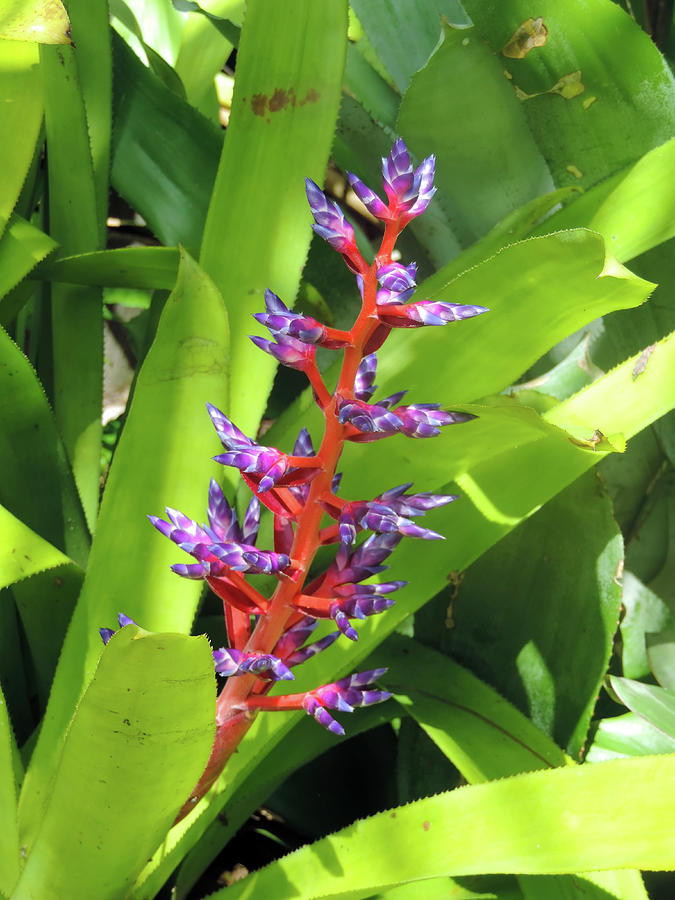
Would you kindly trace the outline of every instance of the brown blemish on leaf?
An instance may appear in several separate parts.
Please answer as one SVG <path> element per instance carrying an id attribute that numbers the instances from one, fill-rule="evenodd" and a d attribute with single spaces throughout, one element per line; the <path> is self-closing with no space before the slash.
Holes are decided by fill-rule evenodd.
<path id="1" fill-rule="evenodd" d="M 269 106 L 270 112 L 276 112 L 282 109 L 289 104 L 290 100 L 289 93 L 286 91 L 278 88 L 272 95 L 269 101 Z"/>
<path id="2" fill-rule="evenodd" d="M 632 380 L 635 381 L 645 370 L 649 360 L 656 347 L 656 343 L 653 343 L 643 350 L 638 359 L 632 371 Z"/>
<path id="3" fill-rule="evenodd" d="M 302 106 L 308 103 L 315 103 L 319 100 L 321 95 L 318 91 L 314 89 L 309 89 L 304 97 L 300 102 L 299 100 L 299 105 Z"/>
<path id="4" fill-rule="evenodd" d="M 620 434 L 614 434 L 607 436 L 599 429 L 595 429 L 592 435 L 589 439 L 578 438 L 570 436 L 569 439 L 571 443 L 582 448 L 594 451 L 614 451 L 622 452 L 625 448 L 625 438 Z"/>
<path id="5" fill-rule="evenodd" d="M 542 46 L 547 42 L 548 30 L 544 24 L 541 16 L 536 19 L 528 18 L 517 28 L 502 50 L 502 55 L 508 58 L 517 59 L 522 59 L 532 50 Z"/>
<path id="6" fill-rule="evenodd" d="M 423 828 L 425 832 L 428 832 L 429 831 L 430 825 L 429 821 L 424 821 L 423 824 Z"/>
<path id="7" fill-rule="evenodd" d="M 252 96 L 251 101 L 251 106 L 254 114 L 259 116 L 264 117 L 265 113 L 265 108 L 267 104 L 267 98 L 265 94 L 260 93 Z"/>

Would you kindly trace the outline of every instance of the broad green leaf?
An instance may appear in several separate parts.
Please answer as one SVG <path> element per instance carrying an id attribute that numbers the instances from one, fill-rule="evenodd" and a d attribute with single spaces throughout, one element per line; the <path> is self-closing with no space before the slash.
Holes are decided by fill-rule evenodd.
<path id="1" fill-rule="evenodd" d="M 16 809 L 17 801 L 17 774 L 16 765 L 18 758 L 18 753 L 6 702 L 0 687 L 0 818 L 3 824 L 0 830 L 0 893 L 8 897 L 19 875 L 19 839 Z"/>
<path id="2" fill-rule="evenodd" d="M 377 398 L 407 387 L 412 402 L 434 401 L 448 407 L 500 391 L 515 380 L 553 344 L 596 317 L 616 309 L 638 305 L 646 299 L 652 286 L 606 257 L 602 238 L 586 230 L 577 230 L 524 241 L 510 246 L 456 278 L 453 262 L 448 273 L 441 270 L 418 287 L 416 297 L 485 305 L 491 312 L 445 328 L 423 328 L 412 331 L 400 329 L 392 334 L 379 356 Z M 313 435 L 319 433 L 321 417 L 309 392 L 305 392 L 274 427 L 269 440 L 283 449 L 293 445 L 300 417 Z M 363 467 L 363 479 L 378 464 L 372 460 L 388 459 L 391 471 L 411 466 L 406 441 L 386 441 L 376 445 L 350 446 L 348 456 Z M 439 457 L 436 443 L 421 441 L 414 452 L 421 478 L 431 460 Z M 365 468 L 361 462 L 365 453 L 370 461 Z M 416 478 L 414 470 L 409 470 L 409 478 Z"/>
<path id="3" fill-rule="evenodd" d="M 5 332 L 0 328 L 0 460 L 3 476 L 0 480 L 0 502 L 28 528 L 81 565 L 87 560 L 89 539 L 74 481 L 44 392 L 29 362 Z"/>
<path id="4" fill-rule="evenodd" d="M 345 0 L 330 0 L 319 5 L 311 0 L 297 0 L 291 18 L 285 6 L 253 0 L 249 5 L 238 50 L 237 75 L 230 124 L 207 217 L 200 261 L 226 299 L 231 324 L 233 369 L 229 415 L 245 433 L 256 430 L 275 371 L 273 358 L 264 358 L 250 340 L 251 314 L 263 308 L 263 291 L 269 287 L 292 306 L 311 239 L 310 216 L 304 190 L 305 175 L 322 182 L 337 115 L 346 48 L 347 10 Z"/>
<path id="5" fill-rule="evenodd" d="M 489 686 L 449 657 L 436 652 L 418 642 L 399 635 L 391 635 L 368 660 L 377 666 L 388 666 L 388 671 L 381 681 L 459 770 L 469 783 L 477 783 L 537 769 L 566 765 L 566 757 L 556 744 Z"/>
<path id="6" fill-rule="evenodd" d="M 528 0 L 505 0 L 500 4 L 468 0 L 463 3 L 479 34 L 501 61 L 511 78 L 511 88 L 531 97 L 522 101 L 529 128 L 550 168 L 556 186 L 577 183 L 586 189 L 672 137 L 675 123 L 675 83 L 669 67 L 647 34 L 616 4 L 602 0 L 589 0 L 582 6 L 570 0 L 544 0 L 534 9 Z M 520 59 L 509 59 L 502 51 L 516 27 L 534 15 L 541 17 L 548 33 L 545 45 L 533 49 Z M 571 80 L 578 71 L 584 91 L 569 99 L 550 90 L 563 80 Z"/>
<path id="7" fill-rule="evenodd" d="M 101 427 L 102 368 L 102 306 L 96 289 L 70 286 L 54 283 L 51 288 L 51 328 L 53 371 L 53 395 L 55 416 L 72 468 L 89 528 L 93 531 L 98 506 Z M 42 45 L 40 55 L 45 101 L 45 121 L 48 151 L 49 217 L 51 235 L 60 244 L 63 255 L 97 249 L 102 233 L 100 229 L 102 217 L 97 210 L 97 189 L 89 140 L 87 113 L 73 48 L 59 46 L 49 47 Z"/>
<path id="8" fill-rule="evenodd" d="M 603 234 L 609 252 L 621 262 L 625 262 L 667 240 L 675 235 L 675 139 L 671 139 L 593 187 L 548 219 L 535 230 L 534 234 L 544 234 L 556 230 L 584 226 Z"/>
<path id="9" fill-rule="evenodd" d="M 227 320 L 222 300 L 212 283 L 187 254 L 183 254 L 177 286 L 165 306 L 155 340 L 138 375 L 130 410 L 109 474 L 86 580 L 65 641 L 43 726 L 22 797 L 22 818 L 27 842 L 33 841 L 42 813 L 47 781 L 52 774 L 70 714 L 93 674 L 100 648 L 97 628 L 112 623 L 120 609 L 141 623 L 157 630 L 189 631 L 199 597 L 200 584 L 177 578 L 168 567 L 177 560 L 175 546 L 154 531 L 145 516 L 159 513 L 169 504 L 199 519 L 203 514 L 209 474 L 218 475 L 217 466 L 208 462 L 220 446 L 204 406 L 208 400 L 220 406 L 227 396 L 228 352 Z"/>
<path id="10" fill-rule="evenodd" d="M 12 215 L 6 231 L 0 240 L 0 317 L 4 318 L 2 298 L 24 278 L 36 265 L 58 246 L 53 239 L 37 228 L 18 216 Z"/>
<path id="11" fill-rule="evenodd" d="M 0 532 L 2 548 L 0 559 L 0 590 L 43 571 L 70 564 L 71 560 L 60 550 L 33 531 L 4 507 L 0 505 Z"/>
<path id="12" fill-rule="evenodd" d="M 650 590 L 630 571 L 625 571 L 622 580 L 623 592 L 622 601 L 626 610 L 625 615 L 620 625 L 622 642 L 622 667 L 624 676 L 635 679 L 647 676 L 650 671 L 647 655 L 646 636 L 648 632 L 658 632 L 673 622 L 673 617 L 664 601 Z"/>
<path id="13" fill-rule="evenodd" d="M 353 0 L 351 5 L 380 59 L 390 74 L 398 90 L 402 93 L 406 90 L 414 73 L 424 66 L 439 40 L 440 17 L 444 15 L 454 26 L 469 27 L 472 23 L 458 0 L 409 0 L 402 4 L 393 4 L 387 0 Z"/>
<path id="14" fill-rule="evenodd" d="M 65 257 L 44 263 L 33 273 L 33 277 L 77 284 L 171 290 L 175 285 L 180 255 L 177 247 L 126 247 L 125 248 L 97 251 L 70 257 Z"/>
<path id="15" fill-rule="evenodd" d="M 563 434 L 542 431 L 539 439 L 522 442 L 505 454 L 500 452 L 476 465 L 462 481 L 466 498 L 429 516 L 429 525 L 452 537 L 448 542 L 404 542 L 393 557 L 387 578 L 409 578 L 412 571 L 416 573 L 414 591 L 402 592 L 393 609 L 360 625 L 358 643 L 348 648 L 337 643 L 330 653 L 308 660 L 296 674 L 296 690 L 306 690 L 357 670 L 367 655 L 409 615 L 447 586 L 447 575 L 460 572 L 519 523 L 606 455 L 602 452 L 586 449 Z M 637 381 L 631 378 L 635 357 L 545 415 L 566 422 L 595 422 L 609 434 L 623 429 L 628 438 L 667 411 L 671 402 L 658 388 L 675 382 L 675 334 L 658 346 L 647 370 Z M 149 868 L 168 858 L 165 879 L 189 847 L 194 846 L 210 824 L 265 762 L 279 755 L 279 746 L 294 743 L 293 727 L 303 718 L 301 714 L 259 716 L 222 777 L 194 812 L 175 828 Z M 419 488 L 451 491 L 455 485 L 422 479 Z M 622 405 L 611 403 L 615 396 L 622 396 Z M 408 458 L 405 470 L 407 476 L 412 461 Z M 373 496 L 372 478 L 367 496 Z"/>
<path id="16" fill-rule="evenodd" d="M 159 239 L 167 245 L 182 244 L 194 250 L 199 247 L 222 144 L 222 135 L 219 129 L 167 88 L 147 69 L 119 36 L 113 33 L 114 93 L 114 123 L 111 179 L 115 188 L 143 217 Z"/>
<path id="17" fill-rule="evenodd" d="M 177 900 L 183 900 L 208 866 L 249 817 L 288 776 L 335 745 L 369 729 L 390 721 L 396 710 L 395 706 L 387 704 L 365 709 L 346 738 L 337 738 L 316 727 L 316 723 L 303 716 L 294 732 L 294 739 L 279 753 L 266 760 L 264 767 L 253 769 L 227 807 L 227 816 L 215 818 L 210 824 L 204 822 L 199 830 L 199 840 L 182 863 L 174 887 Z M 181 845 L 180 838 L 186 827 L 181 823 L 173 829 L 138 878 L 130 895 L 133 900 L 152 900 L 176 867 L 192 844 Z M 189 831 L 190 838 L 194 840 L 194 832 Z"/>
<path id="18" fill-rule="evenodd" d="M 36 45 L 25 42 L 6 42 L 1 43 L 2 69 L 0 73 L 0 120 L 3 134 L 12 135 L 12 140 L 0 141 L 0 233 L 1 235 L 19 196 L 32 162 L 41 126 L 43 113 L 42 88 L 38 63 L 39 59 Z"/>
<path id="19" fill-rule="evenodd" d="M 441 43 L 424 67 L 415 75 L 401 103 L 397 128 L 410 148 L 420 157 L 435 152 L 437 159 L 436 184 L 439 188 L 438 204 L 445 210 L 462 245 L 468 246 L 483 235 L 507 214 L 541 194 L 551 191 L 554 185 L 546 165 L 527 126 L 524 110 L 504 76 L 502 66 L 475 28 L 455 27 L 443 22 Z"/>
<path id="20" fill-rule="evenodd" d="M 71 719 L 57 769 L 52 773 L 41 826 L 34 842 L 28 839 L 25 866 L 13 896 L 17 899 L 42 896 L 117 898 L 124 896 L 134 877 L 162 837 L 205 764 L 213 741 L 214 679 L 210 645 L 205 637 L 191 638 L 176 634 L 152 634 L 130 625 L 113 637 L 104 651 L 93 678 Z"/>
<path id="21" fill-rule="evenodd" d="M 601 762 L 617 758 L 660 754 L 675 753 L 675 737 L 669 737 L 642 718 L 634 713 L 628 713 L 612 718 L 602 719 L 599 723 L 590 749 L 586 757 L 586 762 Z"/>
<path id="22" fill-rule="evenodd" d="M 661 686 L 670 691 L 675 691 L 675 627 L 671 627 L 657 633 L 650 633 L 645 635 L 648 658 L 651 670 Z"/>
<path id="23" fill-rule="evenodd" d="M 675 738 L 675 693 L 664 688 L 647 684 L 613 675 L 609 675 L 609 680 L 613 690 L 619 698 L 630 710 L 669 737 Z"/>
<path id="24" fill-rule="evenodd" d="M 70 21 L 61 0 L 4 0 L 0 15 L 0 38 L 21 41 L 31 41 L 46 44 L 71 44 Z"/>
<path id="25" fill-rule="evenodd" d="M 540 728 L 575 757 L 584 745 L 591 715 L 609 662 L 621 600 L 621 589 L 617 579 L 623 560 L 623 541 L 613 518 L 611 504 L 596 477 L 590 473 L 566 489 L 474 563 L 454 590 L 447 590 L 416 619 L 415 635 L 424 642 L 443 650 L 499 690 Z M 451 602 L 451 628 L 439 629 Z"/>
<path id="26" fill-rule="evenodd" d="M 324 898 L 365 898 L 376 891 L 400 884 L 437 877 L 487 873 L 512 873 L 541 874 L 594 871 L 618 868 L 670 869 L 675 851 L 675 842 L 671 830 L 662 826 L 669 819 L 675 787 L 675 755 L 614 761 L 576 768 L 530 773 L 492 783 L 461 788 L 374 816 L 287 856 L 213 896 L 229 900 L 265 896 L 271 900 Z M 617 788 L 630 815 L 615 815 Z M 489 840 L 485 839 L 485 823 L 489 821 Z"/>
<path id="27" fill-rule="evenodd" d="M 587 333 L 562 361 L 556 365 L 543 375 L 513 386 L 509 390 L 509 395 L 519 398 L 526 397 L 523 402 L 527 403 L 527 399 L 532 397 L 534 391 L 540 392 L 550 398 L 561 400 L 565 399 L 589 384 L 604 373 L 593 363 L 589 351 L 590 337 Z"/>

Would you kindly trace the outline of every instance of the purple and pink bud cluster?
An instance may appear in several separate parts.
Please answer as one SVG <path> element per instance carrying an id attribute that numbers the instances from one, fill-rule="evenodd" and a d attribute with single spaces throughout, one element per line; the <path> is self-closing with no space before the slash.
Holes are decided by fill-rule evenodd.
<path id="1" fill-rule="evenodd" d="M 415 263 L 404 265 L 391 259 L 396 239 L 408 223 L 426 209 L 433 195 L 434 156 L 414 168 L 405 144 L 399 138 L 382 164 L 383 182 L 387 203 L 353 174 L 348 175 L 353 190 L 373 216 L 385 223 L 382 244 L 373 264 L 368 264 L 357 248 L 354 231 L 339 206 L 308 178 L 305 186 L 316 233 L 340 254 L 356 277 L 364 308 L 349 332 L 331 328 L 311 316 L 293 311 L 271 290 L 265 292 L 265 311 L 253 316 L 271 337 L 251 336 L 254 343 L 280 363 L 305 372 L 326 422 L 318 451 L 303 427 L 290 454 L 245 435 L 222 411 L 209 404 L 207 409 L 225 451 L 214 459 L 238 470 L 253 495 L 241 520 L 215 480 L 208 492 L 208 524 L 202 524 L 169 507 L 165 518 L 149 516 L 153 525 L 193 559 L 171 567 L 181 577 L 203 580 L 222 601 L 229 645 L 214 651 L 215 672 L 227 679 L 217 704 L 217 735 L 233 722 L 261 710 L 304 710 L 332 733 L 345 733 L 328 711 L 345 712 L 385 700 L 391 695 L 373 685 L 386 673 L 382 668 L 359 673 L 299 694 L 268 695 L 277 682 L 294 680 L 293 668 L 325 650 L 341 638 L 358 641 L 357 621 L 386 612 L 395 602 L 392 595 L 407 585 L 403 580 L 380 580 L 388 558 L 402 539 L 441 540 L 442 535 L 413 521 L 455 500 L 456 496 L 411 491 L 412 483 L 397 485 L 372 498 L 344 498 L 339 495 L 340 476 L 335 469 L 346 441 L 368 442 L 398 435 L 413 438 L 437 437 L 443 427 L 472 420 L 471 414 L 441 409 L 438 403 L 401 404 L 405 389 L 374 402 L 377 351 L 392 329 L 444 325 L 484 314 L 486 308 L 440 300 L 414 300 L 417 272 Z M 336 388 L 329 392 L 315 362 L 317 346 L 342 353 L 344 361 Z M 217 738 L 207 772 L 192 798 L 201 796 L 225 761 Z M 273 548 L 257 547 L 262 504 L 272 515 Z M 307 575 L 321 545 L 335 546 L 333 560 L 309 582 Z M 274 580 L 272 592 L 260 592 L 246 577 L 263 574 Z M 329 629 L 313 641 L 314 631 L 322 621 Z M 105 642 L 114 632 L 102 629 Z M 120 616 L 121 628 L 132 620 Z"/>

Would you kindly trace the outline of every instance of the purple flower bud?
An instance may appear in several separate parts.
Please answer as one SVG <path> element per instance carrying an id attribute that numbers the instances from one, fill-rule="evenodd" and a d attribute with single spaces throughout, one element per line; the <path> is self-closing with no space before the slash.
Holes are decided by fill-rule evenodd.
<path id="1" fill-rule="evenodd" d="M 388 157 L 383 160 L 382 170 L 384 187 L 390 202 L 390 209 L 406 222 L 425 211 L 435 191 L 433 184 L 435 161 L 434 155 L 426 158 L 418 168 L 413 171 L 409 153 L 403 140 L 399 138 L 395 142 Z"/>
<path id="2" fill-rule="evenodd" d="M 387 306 L 380 303 L 379 297 L 382 292 L 378 292 L 378 317 L 384 324 L 394 327 L 442 326 L 455 321 L 459 321 L 476 316 L 488 311 L 487 308 L 475 305 L 466 305 L 454 304 L 442 301 L 423 301 L 405 306 L 398 305 L 400 301 L 395 300 L 392 305 Z"/>
<path id="3" fill-rule="evenodd" d="M 340 632 L 352 641 L 358 641 L 358 634 L 355 629 L 351 626 L 347 615 L 340 604 L 336 602 L 331 605 L 330 610 L 330 616 L 335 622 Z"/>
<path id="4" fill-rule="evenodd" d="M 446 495 L 423 492 L 415 494 L 404 494 L 408 488 L 413 487 L 411 482 L 388 490 L 379 495 L 376 500 L 389 506 L 400 515 L 408 517 L 422 515 L 427 511 L 443 506 L 457 499 L 457 495 Z"/>
<path id="5" fill-rule="evenodd" d="M 339 736 L 344 736 L 345 732 L 343 727 L 335 720 L 330 715 L 310 693 L 304 699 L 302 703 L 303 709 L 319 723 L 322 727 Z"/>
<path id="6" fill-rule="evenodd" d="M 378 533 L 388 533 L 397 532 L 405 536 L 421 538 L 427 540 L 434 540 L 443 539 L 443 536 L 429 529 L 422 528 L 407 518 L 401 516 L 391 507 L 375 501 L 359 501 L 345 504 L 341 511 L 338 523 L 341 544 L 353 544 L 358 531 L 368 529 Z"/>
<path id="7" fill-rule="evenodd" d="M 311 211 L 316 223 L 311 228 L 338 252 L 345 253 L 355 249 L 355 240 L 353 228 L 346 220 L 338 205 L 327 198 L 317 185 L 311 179 L 305 178 L 306 191 Z"/>
<path id="8" fill-rule="evenodd" d="M 120 629 L 128 625 L 137 625 L 136 622 L 124 613 L 119 613 L 118 616 L 119 629 L 100 628 L 99 631 L 103 644 L 106 645 L 114 634 Z"/>
<path id="9" fill-rule="evenodd" d="M 219 541 L 240 541 L 242 537 L 235 511 L 229 504 L 215 478 L 210 480 L 208 516 L 211 529 Z"/>
<path id="10" fill-rule="evenodd" d="M 228 417 L 217 408 L 208 402 L 206 406 L 215 428 L 222 443 L 228 449 L 239 447 L 256 446 L 255 442 L 250 438 L 243 434 L 231 421 Z"/>
<path id="11" fill-rule="evenodd" d="M 351 186 L 357 196 L 361 201 L 369 212 L 376 218 L 384 220 L 391 218 L 388 208 L 376 193 L 366 185 L 353 173 L 347 172 L 347 176 Z"/>
<path id="12" fill-rule="evenodd" d="M 392 263 L 378 268 L 377 279 L 382 289 L 377 292 L 377 306 L 385 306 L 389 304 L 405 304 L 413 295 L 416 285 L 415 281 L 417 266 L 414 262 L 406 267 L 398 263 Z"/>
<path id="13" fill-rule="evenodd" d="M 255 319 L 269 329 L 275 338 L 280 334 L 295 338 L 305 343 L 313 344 L 319 342 L 325 333 L 325 327 L 313 317 L 290 311 L 273 291 L 265 290 L 265 297 L 267 312 L 252 315 Z"/>
<path id="14" fill-rule="evenodd" d="M 303 647 L 295 651 L 288 656 L 285 661 L 289 667 L 293 667 L 304 662 L 318 653 L 326 649 L 334 643 L 336 639 L 340 637 L 341 631 L 330 633 L 321 639 Z"/>
<path id="15" fill-rule="evenodd" d="M 253 343 L 260 349 L 274 357 L 282 364 L 295 369 L 303 370 L 309 361 L 313 359 L 316 349 L 311 345 L 279 332 L 276 336 L 277 343 L 258 336 L 249 336 Z"/>
<path id="16" fill-rule="evenodd" d="M 262 678 L 273 681 L 282 680 L 293 680 L 294 676 L 288 667 L 276 656 L 253 651 L 246 652 L 231 648 L 221 648 L 213 652 L 215 670 L 218 674 L 229 677 L 250 673 Z"/>
<path id="17" fill-rule="evenodd" d="M 326 708 L 347 712 L 351 712 L 357 707 L 369 706 L 387 700 L 392 696 L 390 692 L 371 689 L 371 685 L 387 671 L 384 667 L 352 675 L 331 684 L 325 685 L 307 693 L 302 703 L 303 709 L 324 727 L 336 734 L 343 735 L 345 730 L 327 713 Z"/>
<path id="18" fill-rule="evenodd" d="M 370 399 L 376 388 L 374 381 L 376 375 L 377 361 L 376 353 L 373 353 L 363 357 L 358 367 L 354 383 L 354 395 L 357 400 L 366 401 Z"/>
<path id="19" fill-rule="evenodd" d="M 350 423 L 362 433 L 374 433 L 393 434 L 401 430 L 400 420 L 394 413 L 389 411 L 385 406 L 369 404 L 359 400 L 351 400 L 339 399 L 337 405 L 339 422 L 343 424 Z"/>
<path id="20" fill-rule="evenodd" d="M 401 429 L 402 433 L 409 437 L 418 438 L 434 437 L 440 433 L 440 427 L 453 424 L 458 424 L 470 421 L 478 417 L 473 414 L 440 410 L 440 404 L 415 404 L 405 407 L 399 407 L 395 412 L 402 424 Z"/>

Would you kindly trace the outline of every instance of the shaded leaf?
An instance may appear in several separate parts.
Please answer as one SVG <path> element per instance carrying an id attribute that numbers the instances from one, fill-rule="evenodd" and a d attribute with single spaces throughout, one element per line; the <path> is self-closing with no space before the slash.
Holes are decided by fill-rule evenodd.
<path id="1" fill-rule="evenodd" d="M 675 739 L 675 692 L 663 688 L 624 678 L 610 674 L 609 679 L 612 688 L 621 701 L 633 712 L 668 737 Z"/>
<path id="2" fill-rule="evenodd" d="M 660 754 L 675 753 L 675 737 L 669 737 L 642 718 L 634 713 L 627 713 L 620 716 L 600 720 L 592 745 L 586 757 L 587 762 L 601 762 L 617 758 Z"/>
<path id="3" fill-rule="evenodd" d="M 648 658 L 651 670 L 661 686 L 670 691 L 675 691 L 675 627 L 671 627 L 662 631 L 645 635 Z"/>

